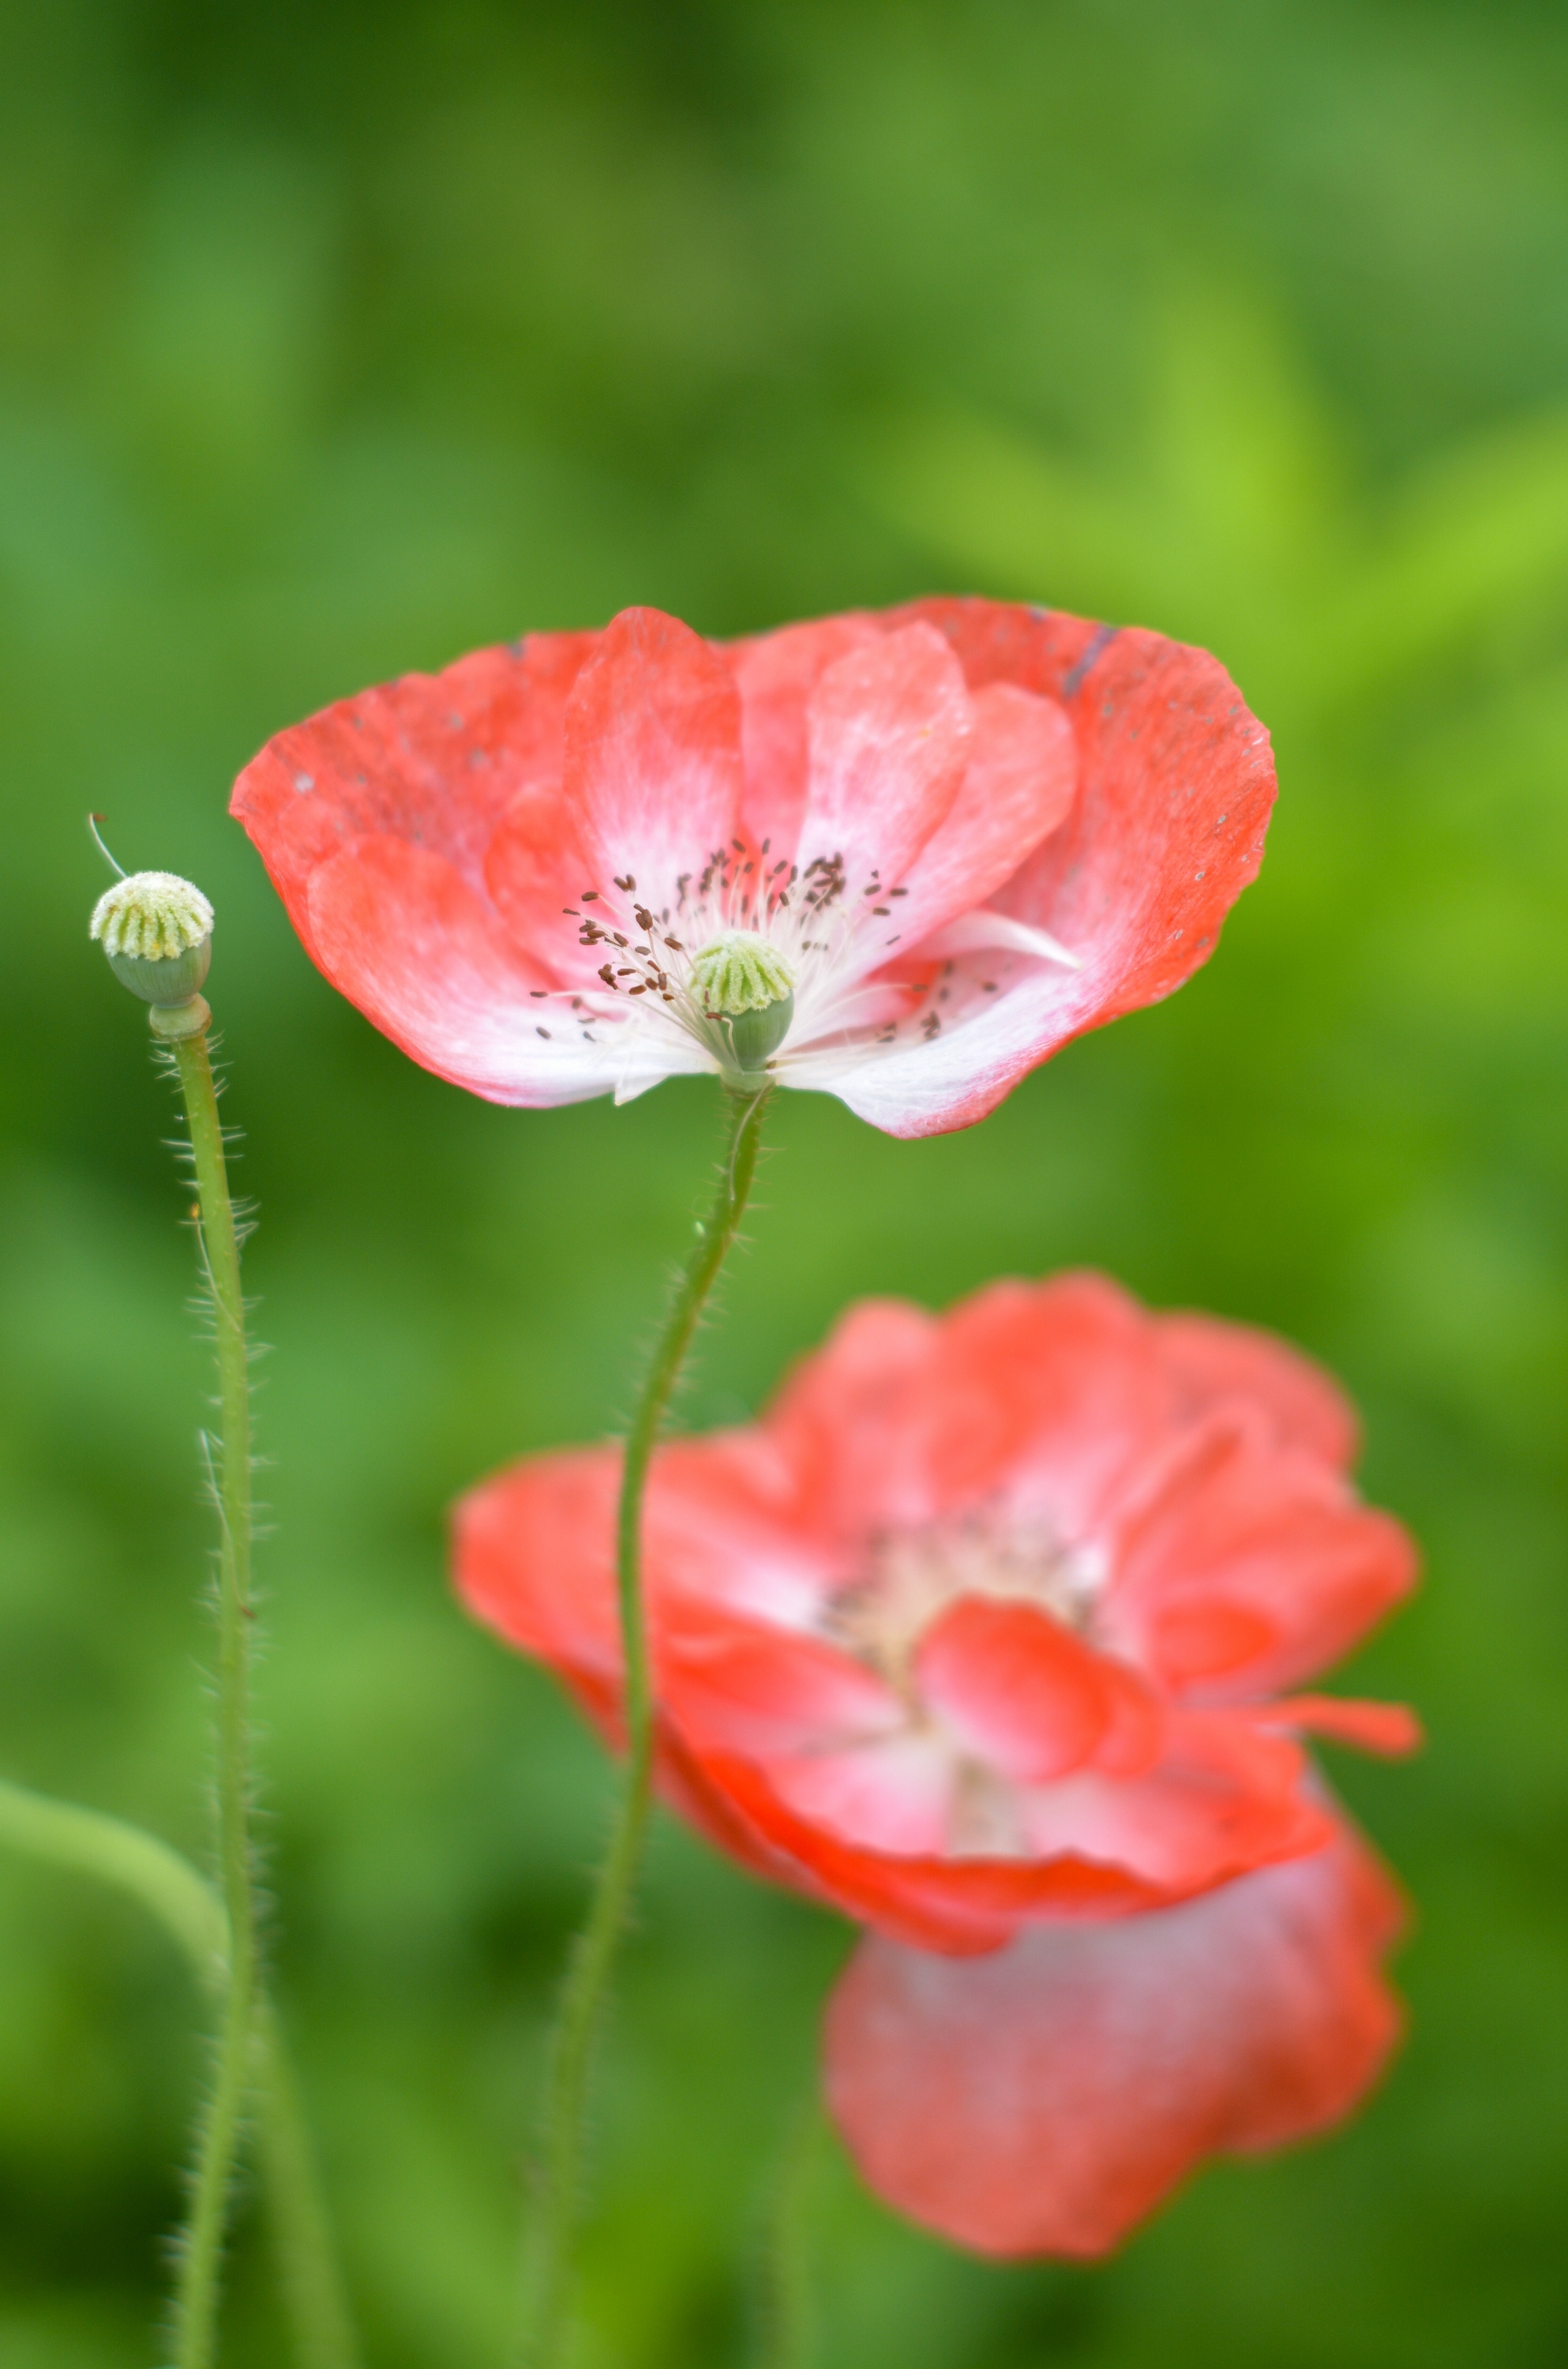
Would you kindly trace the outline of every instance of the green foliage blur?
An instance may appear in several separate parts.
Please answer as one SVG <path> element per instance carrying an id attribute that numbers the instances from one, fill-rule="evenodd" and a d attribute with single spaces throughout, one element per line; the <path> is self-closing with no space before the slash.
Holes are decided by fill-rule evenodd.
<path id="1" fill-rule="evenodd" d="M 260 1679 L 278 1970 L 315 2105 L 372 2369 L 499 2363 L 511 2312 L 521 2177 L 544 2018 L 606 1812 L 605 1768 L 544 1679 L 468 1626 L 446 1593 L 442 1508 L 509 1454 L 612 1429 L 711 1160 L 715 1095 L 688 1082 L 627 1107 L 516 1115 L 475 1102 L 409 1065 L 315 976 L 223 804 L 232 774 L 272 730 L 358 685 L 506 636 L 652 601 L 717 634 L 945 587 L 1036 598 L 1211 644 L 1276 732 L 1283 790 L 1267 860 L 1209 967 L 1173 1002 L 1074 1047 L 973 1132 L 900 1146 L 818 1097 L 782 1096 L 759 1208 L 685 1411 L 695 1425 L 739 1417 L 856 1293 L 946 1300 L 994 1275 L 1096 1262 L 1145 1295 L 1283 1328 L 1343 1373 L 1367 1413 L 1366 1485 L 1425 1541 L 1426 1590 L 1347 1675 L 1421 1708 L 1430 1749 L 1392 1771 L 1332 1754 L 1333 1775 L 1413 1891 L 1409 2049 L 1353 2128 L 1277 2161 L 1211 2170 L 1106 2268 L 983 2267 L 895 2223 L 824 2142 L 811 2192 L 820 2369 L 1530 2369 L 1568 2356 L 1568 20 L 1512 0 L 438 0 L 223 9 L 187 0 L 14 0 L 0 17 L 0 1773 L 132 1816 L 203 1852 L 206 1516 L 192 1447 L 207 1386 L 168 1087 L 85 929 L 104 878 L 81 818 L 99 807 L 121 862 L 192 875 L 219 908 L 211 985 L 257 1230 L 270 1646 Z M 750 1883 L 664 1825 L 602 2089 L 580 2369 L 719 2369 L 747 2357 L 747 2261 L 844 1928 Z M 198 2006 L 163 1936 L 85 1881 L 0 1860 L 0 2369 L 144 2369 L 202 2056 Z M 224 2356 L 230 2369 L 282 2363 L 262 2213 L 242 2199 Z"/>

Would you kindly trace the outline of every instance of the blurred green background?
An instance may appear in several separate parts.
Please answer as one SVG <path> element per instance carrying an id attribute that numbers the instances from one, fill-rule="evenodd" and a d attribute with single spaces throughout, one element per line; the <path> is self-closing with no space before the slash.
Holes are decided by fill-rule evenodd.
<path id="1" fill-rule="evenodd" d="M 1417 1528 L 1427 1587 L 1352 1676 L 1421 1706 L 1433 1741 L 1413 1768 L 1333 1769 L 1416 1894 L 1408 2053 L 1359 2123 L 1310 2151 L 1209 2173 L 1104 2270 L 980 2267 L 895 2224 L 825 2148 L 812 2205 L 823 2369 L 1416 2369 L 1557 2363 L 1568 2353 L 1568 1686 L 1563 1414 L 1568 1372 L 1568 22 L 1517 0 L 578 0 L 573 8 L 429 0 L 229 9 L 188 0 L 13 0 L 0 18 L 0 727 L 4 775 L 0 1200 L 0 1770 L 203 1842 L 203 1515 L 192 1448 L 205 1386 L 168 1088 L 84 930 L 103 878 L 80 818 L 102 807 L 122 862 L 191 873 L 220 908 L 213 980 L 258 1231 L 271 1647 L 262 1676 L 278 1963 L 316 2110 L 372 2369 L 498 2363 L 512 2295 L 519 2171 L 545 2008 L 605 1813 L 604 1768 L 545 1681 L 466 1625 L 445 1592 L 443 1505 L 509 1453 L 612 1428 L 711 1155 L 713 1094 L 696 1083 L 549 1116 L 492 1110 L 415 1070 L 317 980 L 223 806 L 231 775 L 272 729 L 367 681 L 535 626 L 594 622 L 648 600 L 719 634 L 944 587 L 1028 596 L 1208 642 L 1276 733 L 1283 792 L 1267 862 L 1211 966 L 1173 1002 L 1071 1048 L 974 1132 L 904 1147 L 818 1098 L 783 1096 L 759 1210 L 688 1407 L 696 1424 L 737 1417 L 856 1292 L 949 1299 L 996 1273 L 1097 1261 L 1147 1295 L 1283 1327 L 1344 1373 L 1368 1413 L 1367 1489 Z M 659 1836 L 601 2108 L 581 2369 L 710 2369 L 741 2361 L 758 2209 L 843 1929 L 741 1879 L 668 1825 Z M 143 2369 L 201 2052 L 183 1971 L 132 1909 L 81 1883 L 0 1860 L 0 2365 Z M 283 2359 L 255 2200 L 239 2223 L 227 2363 Z"/>

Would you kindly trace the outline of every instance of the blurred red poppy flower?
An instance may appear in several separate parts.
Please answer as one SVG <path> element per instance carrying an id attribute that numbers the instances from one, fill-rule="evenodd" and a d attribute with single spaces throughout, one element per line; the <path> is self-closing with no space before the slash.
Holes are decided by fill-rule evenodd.
<path id="1" fill-rule="evenodd" d="M 1214 658 L 1153 635 L 982 600 L 934 599 L 880 614 L 853 612 L 721 646 L 653 609 L 623 612 L 603 632 L 542 635 L 362 693 L 278 735 L 241 774 L 232 806 L 261 853 L 305 947 L 328 978 L 414 1059 L 453 1082 L 500 1103 L 549 1106 L 611 1092 L 623 1100 L 681 1070 L 775 1075 L 782 1083 L 830 1091 L 888 1132 L 913 1137 L 971 1123 L 1071 1036 L 1172 991 L 1207 957 L 1231 902 L 1257 871 L 1275 783 L 1266 736 Z"/>
<path id="2" fill-rule="evenodd" d="M 1413 1549 L 1398 1523 L 1360 1503 L 1347 1477 L 1356 1426 L 1333 1382 L 1271 1336 L 1194 1315 L 1151 1316 L 1108 1281 L 1088 1275 L 990 1287 L 939 1318 L 896 1301 L 856 1306 L 754 1425 L 665 1446 L 646 1499 L 646 1567 L 665 1795 L 749 1867 L 837 1906 L 871 1928 L 830 2014 L 830 2097 L 871 2184 L 910 2214 L 981 2250 L 1093 2252 L 1112 2243 L 1201 2155 L 1274 2143 L 1339 2115 L 1373 2076 L 1397 2025 L 1378 1966 L 1398 1921 L 1391 1887 L 1330 1804 L 1298 1741 L 1303 1730 L 1397 1753 L 1416 1738 L 1399 1708 L 1286 1691 L 1345 1652 L 1413 1584 Z M 610 1447 L 528 1459 L 468 1494 L 456 1514 L 456 1580 L 475 1613 L 556 1671 L 606 1736 L 618 1734 L 620 1661 L 612 1569 L 619 1450 Z"/>

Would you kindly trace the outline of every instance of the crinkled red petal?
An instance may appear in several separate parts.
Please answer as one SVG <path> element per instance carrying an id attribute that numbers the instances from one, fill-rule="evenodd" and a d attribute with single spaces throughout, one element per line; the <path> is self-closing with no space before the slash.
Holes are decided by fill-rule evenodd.
<path id="1" fill-rule="evenodd" d="M 1112 2249 L 1207 2156 L 1274 2146 L 1326 2128 L 1350 2112 L 1377 2077 L 1400 2031 L 1400 2008 L 1383 1981 L 1379 1962 L 1400 1927 L 1400 1903 L 1387 1877 L 1357 1837 L 1345 1829 L 1322 1851 L 1241 1879 L 1187 1904 L 1105 1924 L 1029 1927 L 1004 1951 L 958 1962 L 875 1937 L 864 1941 L 832 1997 L 827 2026 L 827 2088 L 833 2116 L 869 2185 L 898 2211 L 977 2253 L 1095 2257 Z"/>

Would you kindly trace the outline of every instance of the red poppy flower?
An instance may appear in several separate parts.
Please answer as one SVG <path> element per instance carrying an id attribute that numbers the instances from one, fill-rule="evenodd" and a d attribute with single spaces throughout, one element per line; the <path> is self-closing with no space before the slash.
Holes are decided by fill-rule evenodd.
<path id="1" fill-rule="evenodd" d="M 755 1425 L 665 1446 L 647 1495 L 645 1559 L 665 1794 L 741 1860 L 871 1927 L 830 2019 L 830 2089 L 840 2122 L 874 2186 L 913 2215 L 986 2250 L 1091 2252 L 1113 2241 L 1201 2154 L 1273 2142 L 1334 2117 L 1368 2082 L 1395 2028 L 1377 1964 L 1395 1922 L 1391 1888 L 1327 1802 L 1298 1740 L 1303 1729 L 1394 1752 L 1415 1740 L 1400 1709 L 1285 1691 L 1337 1657 L 1409 1589 L 1414 1562 L 1407 1534 L 1353 1492 L 1354 1416 L 1330 1379 L 1271 1336 L 1193 1315 L 1152 1316 L 1101 1277 L 993 1285 L 939 1318 L 894 1301 L 854 1308 Z M 612 1562 L 619 1452 L 612 1447 L 528 1459 L 470 1494 L 456 1515 L 456 1578 L 472 1610 L 559 1674 L 604 1734 L 616 1736 L 621 1671 Z"/>
<path id="2" fill-rule="evenodd" d="M 719 646 L 656 610 L 627 610 L 601 633 L 544 634 L 373 690 L 277 736 L 241 775 L 233 799 L 318 967 L 387 1035 L 435 1072 L 497 1102 L 541 1107 L 611 1092 L 623 1100 L 681 1070 L 758 1075 L 831 1092 L 888 1132 L 912 1137 L 971 1123 L 1072 1036 L 1171 992 L 1207 957 L 1227 910 L 1258 867 L 1275 780 L 1266 737 L 1215 659 L 1152 635 L 990 601 L 939 599 L 881 614 L 852 613 Z"/>

